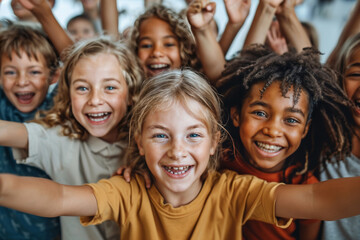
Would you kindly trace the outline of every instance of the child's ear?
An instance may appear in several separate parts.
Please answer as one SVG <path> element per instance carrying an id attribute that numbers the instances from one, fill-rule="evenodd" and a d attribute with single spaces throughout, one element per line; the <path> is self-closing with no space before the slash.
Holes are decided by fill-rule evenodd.
<path id="1" fill-rule="evenodd" d="M 210 155 L 214 155 L 220 140 L 220 136 L 221 134 L 219 130 L 214 136 L 213 138 L 212 145 L 210 149 Z"/>
<path id="2" fill-rule="evenodd" d="M 311 120 L 309 120 L 306 125 L 302 136 L 302 139 L 305 138 L 308 132 L 311 122 Z"/>
<path id="3" fill-rule="evenodd" d="M 61 70 L 59 67 L 50 78 L 49 85 L 50 83 L 50 85 L 55 83 L 58 82 L 58 81 L 60 77 Z"/>
<path id="4" fill-rule="evenodd" d="M 239 127 L 239 115 L 237 110 L 236 107 L 232 107 L 230 110 L 230 115 L 233 122 L 233 124 L 235 127 Z"/>
<path id="5" fill-rule="evenodd" d="M 139 151 L 140 155 L 143 156 L 144 156 L 145 152 L 144 154 L 144 149 L 142 145 L 141 138 L 141 136 L 137 134 L 135 137 L 135 140 L 137 144 Z"/>

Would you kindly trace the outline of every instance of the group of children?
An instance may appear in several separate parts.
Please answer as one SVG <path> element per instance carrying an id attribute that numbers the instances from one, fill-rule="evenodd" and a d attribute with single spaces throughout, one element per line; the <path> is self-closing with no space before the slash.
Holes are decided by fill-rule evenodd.
<path id="1" fill-rule="evenodd" d="M 325 66 L 319 62 L 319 52 L 311 46 L 309 38 L 293 11 L 284 11 L 295 7 L 297 1 L 261 0 L 243 49 L 228 63 L 224 57 L 229 45 L 249 13 L 250 1 L 241 0 L 225 1 L 229 22 L 219 43 L 213 28 L 214 3 L 203 0 L 191 1 L 185 14 L 181 14 L 161 5 L 152 5 L 139 16 L 125 38 L 111 23 L 117 22 L 116 1 L 100 1 L 102 19 L 104 33 L 111 36 L 84 40 L 70 38 L 56 21 L 47 0 L 19 0 L 18 4 L 30 11 L 46 31 L 26 24 L 11 24 L 0 31 L 0 207 L 0 239 L 228 239 L 326 239 L 339 238 L 356 239 L 360 234 L 355 221 L 359 222 L 359 177 L 359 110 L 360 88 L 358 79 L 360 36 L 360 1 L 357 2 L 336 48 Z M 281 54 L 265 45 L 271 22 L 263 24 L 276 15 L 288 45 Z M 124 176 L 111 176 L 125 165 L 129 168 Z M 134 172 L 129 180 L 128 171 Z M 320 221 L 347 218 L 337 221 Z"/>

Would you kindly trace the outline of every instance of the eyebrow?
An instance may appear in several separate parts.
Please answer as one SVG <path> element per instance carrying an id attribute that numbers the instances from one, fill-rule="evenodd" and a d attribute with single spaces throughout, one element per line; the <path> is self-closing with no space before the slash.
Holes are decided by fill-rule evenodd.
<path id="1" fill-rule="evenodd" d="M 169 128 L 167 128 L 161 125 L 155 124 L 156 125 L 152 125 L 147 128 L 148 129 L 152 130 L 155 129 L 160 129 L 162 130 L 169 131 Z M 190 126 L 186 129 L 189 130 L 190 130 L 198 128 L 207 128 L 204 125 L 200 124 L 196 124 L 191 126 Z"/>
<path id="2" fill-rule="evenodd" d="M 177 40 L 177 37 L 172 35 L 167 35 L 162 38 L 163 39 L 173 39 Z M 145 36 L 140 38 L 139 37 L 139 42 L 143 40 L 151 40 L 151 38 L 147 36 Z"/>
<path id="3" fill-rule="evenodd" d="M 305 119 L 305 114 L 301 109 L 293 107 L 289 107 L 285 109 L 286 112 L 297 113 L 298 113 L 304 117 Z M 252 103 L 251 102 L 250 107 L 257 106 L 262 106 L 266 108 L 271 108 L 270 105 L 262 101 L 256 101 Z"/>

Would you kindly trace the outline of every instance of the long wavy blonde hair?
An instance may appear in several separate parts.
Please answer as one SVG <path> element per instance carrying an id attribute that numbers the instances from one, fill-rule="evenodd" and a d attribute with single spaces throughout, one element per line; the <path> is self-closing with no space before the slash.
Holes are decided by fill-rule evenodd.
<path id="1" fill-rule="evenodd" d="M 136 170 L 147 169 L 145 159 L 140 154 L 134 139 L 141 134 L 144 121 L 149 113 L 158 110 L 165 110 L 172 107 L 175 102 L 181 102 L 189 112 L 195 116 L 199 116 L 204 122 L 208 130 L 214 141 L 218 141 L 219 133 L 223 132 L 221 122 L 221 109 L 219 99 L 215 91 L 203 77 L 196 73 L 190 70 L 173 70 L 159 74 L 145 82 L 140 93 L 139 100 L 133 109 L 130 123 L 129 144 L 125 158 L 128 166 Z M 217 169 L 219 158 L 221 144 L 218 144 L 215 154 L 210 157 L 207 170 L 213 170 Z M 202 106 L 202 110 L 194 112 L 188 100 L 193 100 L 197 102 Z M 221 136 L 220 142 L 223 140 Z"/>
<path id="2" fill-rule="evenodd" d="M 35 122 L 37 122 L 48 127 L 53 127 L 58 125 L 62 125 L 62 135 L 77 139 L 84 140 L 88 139 L 88 132 L 74 117 L 71 107 L 70 88 L 72 74 L 76 65 L 82 58 L 96 55 L 102 53 L 112 54 L 117 58 L 123 71 L 124 77 L 128 86 L 129 94 L 129 101 L 133 104 L 137 101 L 140 88 L 143 78 L 142 70 L 136 58 L 128 48 L 126 44 L 122 42 L 112 42 L 109 38 L 101 37 L 96 39 L 79 42 L 67 50 L 63 69 L 61 74 L 58 88 L 58 92 L 54 99 L 54 105 L 52 109 L 37 116 Z M 127 121 L 125 116 L 120 122 L 119 131 L 119 139 L 123 138 L 124 134 L 127 135 Z"/>

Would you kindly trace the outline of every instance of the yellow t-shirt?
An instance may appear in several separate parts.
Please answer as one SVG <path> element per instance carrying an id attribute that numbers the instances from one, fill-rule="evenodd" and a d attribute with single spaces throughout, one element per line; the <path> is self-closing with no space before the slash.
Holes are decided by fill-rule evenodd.
<path id="1" fill-rule="evenodd" d="M 198 239 L 242 239 L 242 226 L 244 222 L 250 219 L 263 221 L 285 227 L 290 224 L 291 220 L 278 218 L 275 217 L 275 205 L 274 192 L 279 183 L 270 183 L 250 175 L 238 175 L 230 170 L 223 173 L 210 172 L 198 196 L 189 204 L 175 208 L 168 204 L 164 204 L 164 199 L 154 185 L 147 191 L 142 176 L 136 175 L 129 184 L 119 175 L 107 180 L 102 180 L 95 184 L 89 184 L 93 189 L 99 209 L 94 217 L 81 217 L 82 225 L 97 224 L 107 220 L 114 220 L 120 225 L 121 233 L 121 239 Z"/>

